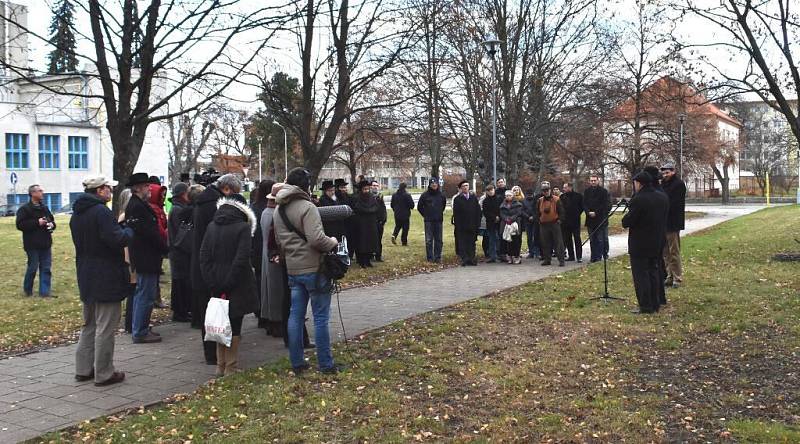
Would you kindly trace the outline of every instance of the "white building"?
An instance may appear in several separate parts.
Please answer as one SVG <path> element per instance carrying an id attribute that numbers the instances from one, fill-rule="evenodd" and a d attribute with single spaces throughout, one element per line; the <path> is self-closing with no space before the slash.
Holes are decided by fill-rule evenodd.
<path id="1" fill-rule="evenodd" d="M 83 189 L 81 180 L 90 175 L 112 176 L 113 151 L 106 126 L 106 116 L 102 100 L 85 96 L 102 95 L 99 81 L 86 77 L 48 75 L 27 82 L 9 70 L 0 73 L 0 142 L 4 159 L 0 163 L 0 181 L 5 189 L 0 194 L 0 206 L 7 205 L 12 209 L 28 200 L 27 189 L 30 184 L 40 184 L 45 192 L 45 202 L 53 211 L 69 206 Z M 166 135 L 162 125 L 151 125 L 135 169 L 161 178 L 163 184 L 168 178 L 168 148 L 165 143 Z M 27 66 L 28 52 L 26 35 L 6 22 L 0 28 L 0 54 L 14 66 Z M 23 6 L 3 2 L 0 6 L 13 9 L 20 24 L 26 23 L 27 12 Z M 49 92 L 49 88 L 75 95 L 65 95 Z M 127 178 L 114 178 L 122 182 Z"/>

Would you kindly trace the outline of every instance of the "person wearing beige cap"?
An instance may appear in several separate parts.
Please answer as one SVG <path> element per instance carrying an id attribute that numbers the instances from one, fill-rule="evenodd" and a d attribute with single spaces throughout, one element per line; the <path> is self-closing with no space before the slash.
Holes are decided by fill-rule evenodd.
<path id="1" fill-rule="evenodd" d="M 75 249 L 78 287 L 83 309 L 83 322 L 76 354 L 76 366 L 75 379 L 80 382 L 94 380 L 96 386 L 110 385 L 124 380 L 126 374 L 115 370 L 113 362 L 116 329 L 119 323 L 121 312 L 121 301 L 129 295 L 128 271 L 123 250 L 133 237 L 133 231 L 120 225 L 106 205 L 111 199 L 117 182 L 101 176 L 92 176 L 83 181 L 84 191 L 73 204 L 73 214 L 70 221 L 70 228 Z"/>

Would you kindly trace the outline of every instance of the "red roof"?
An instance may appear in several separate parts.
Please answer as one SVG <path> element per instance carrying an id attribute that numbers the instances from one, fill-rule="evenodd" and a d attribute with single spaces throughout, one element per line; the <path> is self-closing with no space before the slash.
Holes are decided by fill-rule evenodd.
<path id="1" fill-rule="evenodd" d="M 741 128 L 741 122 L 727 113 L 711 102 L 702 94 L 689 85 L 681 82 L 669 76 L 664 76 L 653 83 L 642 92 L 641 103 L 642 110 L 640 114 L 644 115 L 651 114 L 663 114 L 673 108 L 675 113 L 684 112 L 690 116 L 709 116 Z M 610 113 L 612 120 L 632 119 L 635 115 L 635 102 L 633 98 L 628 98 Z"/>

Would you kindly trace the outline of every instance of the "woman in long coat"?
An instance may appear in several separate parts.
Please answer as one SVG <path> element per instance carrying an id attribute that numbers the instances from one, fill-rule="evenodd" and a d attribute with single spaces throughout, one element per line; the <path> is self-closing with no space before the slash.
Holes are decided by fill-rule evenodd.
<path id="1" fill-rule="evenodd" d="M 217 376 L 228 375 L 237 371 L 238 355 L 243 318 L 247 314 L 255 312 L 258 308 L 258 302 L 255 285 L 255 277 L 250 263 L 251 241 L 257 225 L 254 214 L 241 195 L 233 195 L 220 199 L 217 204 L 218 209 L 204 236 L 200 251 L 200 264 L 204 279 L 209 286 L 214 297 L 226 297 L 229 301 L 229 315 L 233 337 L 229 348 L 217 343 Z"/>
<path id="2" fill-rule="evenodd" d="M 363 181 L 358 184 L 358 194 L 352 198 L 351 205 L 354 213 L 353 220 L 355 239 L 352 239 L 350 244 L 355 250 L 358 263 L 362 268 L 372 267 L 371 258 L 377 250 L 379 241 L 378 234 L 378 222 L 381 203 L 375 196 L 371 194 L 371 184 L 367 181 Z"/>

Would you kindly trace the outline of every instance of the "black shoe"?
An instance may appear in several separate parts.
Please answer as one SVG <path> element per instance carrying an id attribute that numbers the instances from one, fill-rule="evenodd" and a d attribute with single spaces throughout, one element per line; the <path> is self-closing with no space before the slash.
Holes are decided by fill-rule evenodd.
<path id="1" fill-rule="evenodd" d="M 494 259 L 489 259 L 485 262 L 488 263 L 495 263 L 498 262 Z"/>
<path id="2" fill-rule="evenodd" d="M 217 361 L 215 357 L 214 359 L 206 359 L 205 363 L 207 364 L 205 365 L 217 365 Z"/>
<path id="3" fill-rule="evenodd" d="M 106 386 L 122 382 L 125 378 L 125 373 L 123 372 L 115 371 L 110 378 L 102 382 L 96 382 L 94 385 L 99 387 Z"/>
<path id="4" fill-rule="evenodd" d="M 315 344 L 308 342 L 309 343 L 305 343 L 303 346 L 304 349 L 314 349 L 316 348 Z"/>
<path id="5" fill-rule="evenodd" d="M 568 261 L 575 261 L 575 258 L 573 257 L 569 257 L 564 260 Z"/>
<path id="6" fill-rule="evenodd" d="M 384 262 L 384 260 L 379 256 L 380 257 L 375 257 L 374 261 L 379 262 Z"/>
<path id="7" fill-rule="evenodd" d="M 296 367 L 292 367 L 292 371 L 296 376 L 300 376 L 301 375 L 306 371 L 310 369 L 310 365 L 306 364 Z"/>
<path id="8" fill-rule="evenodd" d="M 550 266 L 551 264 L 551 262 L 549 261 L 545 261 L 541 263 L 541 266 Z"/>
<path id="9" fill-rule="evenodd" d="M 76 374 L 75 376 L 75 380 L 79 382 L 85 382 L 94 379 L 94 373 L 93 371 L 88 375 L 80 375 Z"/>
<path id="10" fill-rule="evenodd" d="M 565 262 L 564 261 L 560 261 L 559 264 L 560 267 L 564 267 L 565 266 Z"/>
<path id="11" fill-rule="evenodd" d="M 396 236 L 392 236 L 391 239 L 391 241 L 393 245 L 397 245 L 396 238 Z"/>
<path id="12" fill-rule="evenodd" d="M 344 370 L 344 366 L 339 365 L 335 365 L 332 367 L 323 369 L 319 369 L 322 374 L 327 374 L 332 375 L 337 374 Z"/>
<path id="13" fill-rule="evenodd" d="M 577 258 L 576 261 L 577 263 L 581 263 L 583 262 L 582 258 Z"/>

